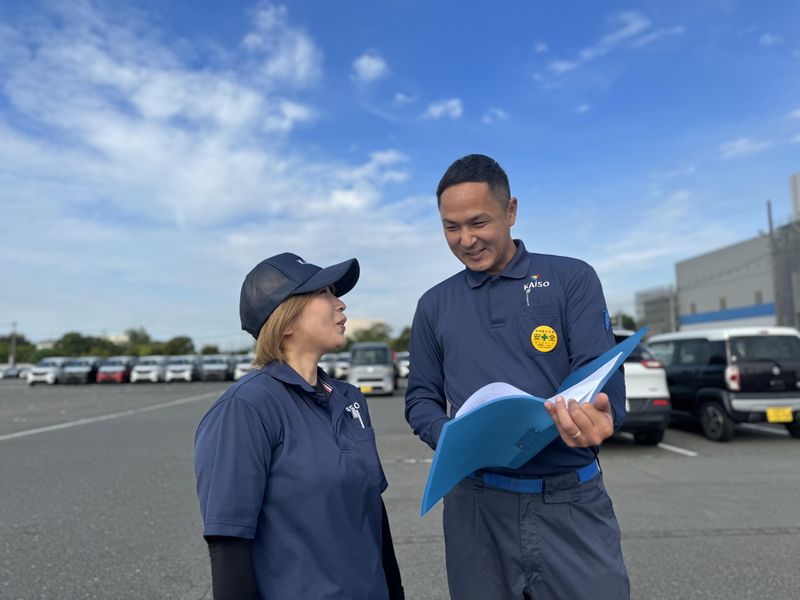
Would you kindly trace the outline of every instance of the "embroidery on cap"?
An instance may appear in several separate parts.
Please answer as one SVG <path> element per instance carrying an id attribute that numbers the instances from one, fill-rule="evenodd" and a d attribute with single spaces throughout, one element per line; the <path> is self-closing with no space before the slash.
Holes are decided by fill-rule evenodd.
<path id="1" fill-rule="evenodd" d="M 549 281 L 542 281 L 540 274 L 532 274 L 528 282 L 523 285 L 523 289 L 525 293 L 526 299 L 526 305 L 530 307 L 530 299 L 529 297 L 532 290 L 536 288 L 544 288 L 549 287 L 550 283 Z"/>
<path id="2" fill-rule="evenodd" d="M 552 351 L 556 346 L 558 342 L 558 337 L 554 329 L 551 327 L 543 325 L 535 328 L 531 334 L 531 343 L 534 348 L 539 351 L 545 353 Z"/>

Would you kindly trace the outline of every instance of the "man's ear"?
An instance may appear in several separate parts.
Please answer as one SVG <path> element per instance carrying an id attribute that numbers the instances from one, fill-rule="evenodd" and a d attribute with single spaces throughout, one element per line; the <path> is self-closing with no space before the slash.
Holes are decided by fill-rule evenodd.
<path id="1" fill-rule="evenodd" d="M 514 225 L 516 220 L 517 210 L 518 203 L 516 197 L 511 197 L 508 205 L 506 213 L 509 220 L 509 225 L 512 226 Z"/>

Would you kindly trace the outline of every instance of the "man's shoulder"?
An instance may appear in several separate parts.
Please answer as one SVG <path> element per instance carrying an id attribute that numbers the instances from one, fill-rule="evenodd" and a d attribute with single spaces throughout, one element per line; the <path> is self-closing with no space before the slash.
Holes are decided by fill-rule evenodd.
<path id="1" fill-rule="evenodd" d="M 466 270 L 462 270 L 435 285 L 426 291 L 420 298 L 419 305 L 429 305 L 434 304 L 438 301 L 446 297 L 455 290 L 461 290 L 466 284 Z"/>
<path id="2" fill-rule="evenodd" d="M 549 268 L 558 273 L 570 275 L 575 274 L 582 274 L 587 272 L 594 271 L 593 267 L 585 261 L 577 258 L 565 256 L 557 255 L 534 253 L 529 253 L 533 259 L 532 264 L 535 270 L 539 271 L 543 268 Z"/>

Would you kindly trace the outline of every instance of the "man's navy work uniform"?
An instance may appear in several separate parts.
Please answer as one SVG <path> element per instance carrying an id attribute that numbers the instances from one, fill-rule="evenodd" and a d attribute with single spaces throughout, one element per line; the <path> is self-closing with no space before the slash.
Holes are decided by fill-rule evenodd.
<path id="1" fill-rule="evenodd" d="M 320 393 L 285 363 L 274 362 L 245 376 L 212 405 L 198 427 L 195 442 L 195 468 L 205 536 L 230 536 L 253 539 L 253 561 L 260 597 L 268 599 L 311 599 L 388 600 L 388 591 L 381 558 L 381 493 L 387 488 L 364 396 L 355 388 L 343 382 L 328 379 L 320 373 L 320 380 L 332 393 Z"/>
<path id="2" fill-rule="evenodd" d="M 412 364 L 406 396 L 406 418 L 416 434 L 434 449 L 445 422 L 461 405 L 476 389 L 500 380 L 541 398 L 552 398 L 561 382 L 572 372 L 607 351 L 615 343 L 599 279 L 590 265 L 572 258 L 530 253 L 518 239 L 515 256 L 498 276 L 466 269 L 427 291 L 419 301 L 412 327 L 410 349 Z M 628 575 L 621 554 L 619 528 L 595 460 L 597 448 L 570 448 L 559 437 L 519 469 L 493 468 L 466 478 L 444 498 L 444 526 L 448 578 L 452 599 L 619 600 L 629 597 Z M 615 430 L 619 428 L 625 416 L 625 392 L 623 374 L 618 370 L 604 387 L 612 406 Z"/>

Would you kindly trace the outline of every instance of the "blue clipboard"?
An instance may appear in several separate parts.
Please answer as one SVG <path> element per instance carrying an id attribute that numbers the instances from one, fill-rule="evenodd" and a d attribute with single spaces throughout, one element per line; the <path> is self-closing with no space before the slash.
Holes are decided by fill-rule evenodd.
<path id="1" fill-rule="evenodd" d="M 544 407 L 545 399 L 526 394 L 500 397 L 490 400 L 478 408 L 447 422 L 443 427 L 430 469 L 422 500 L 421 517 L 466 476 L 480 469 L 496 467 L 519 468 L 559 436 L 557 428 Z M 558 388 L 556 395 L 588 378 L 616 356 L 613 366 L 595 385 L 591 394 L 592 399 L 623 363 L 643 337 L 648 328 L 644 327 L 591 362 L 570 374 Z"/>

